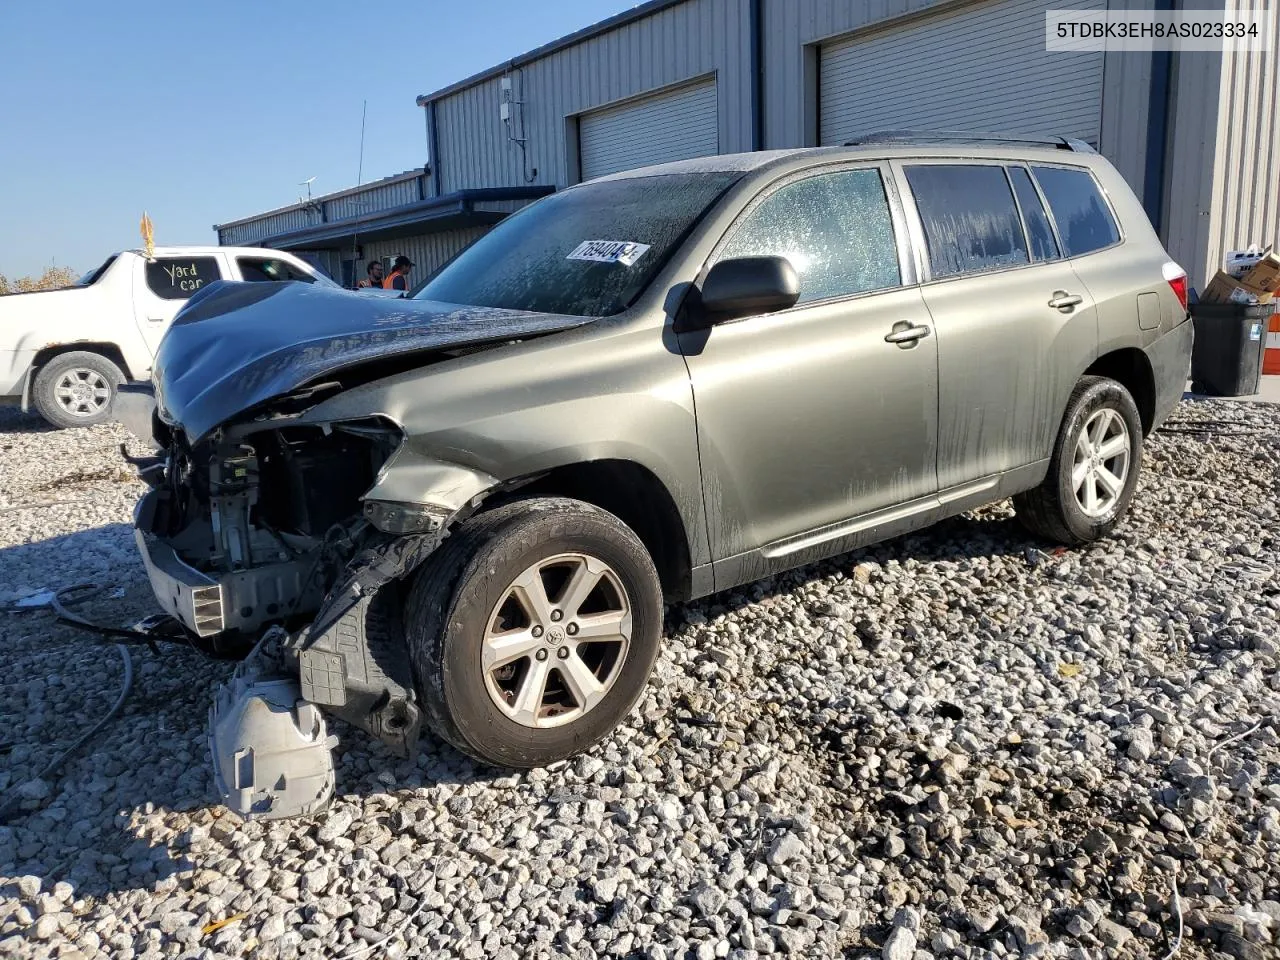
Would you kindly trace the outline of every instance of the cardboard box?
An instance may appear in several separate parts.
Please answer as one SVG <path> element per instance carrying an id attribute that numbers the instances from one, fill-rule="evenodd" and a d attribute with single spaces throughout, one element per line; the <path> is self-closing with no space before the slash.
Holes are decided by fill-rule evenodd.
<path id="1" fill-rule="evenodd" d="M 1241 278 L 1241 282 L 1247 287 L 1273 294 L 1280 291 L 1280 256 L 1269 250 L 1254 265 L 1247 270 Z"/>
<path id="2" fill-rule="evenodd" d="M 1236 280 L 1225 271 L 1219 270 L 1200 296 L 1200 302 L 1226 304 L 1234 303 L 1247 304 L 1255 302 L 1268 304 L 1273 298 L 1273 291 L 1252 285 L 1244 280 Z"/>

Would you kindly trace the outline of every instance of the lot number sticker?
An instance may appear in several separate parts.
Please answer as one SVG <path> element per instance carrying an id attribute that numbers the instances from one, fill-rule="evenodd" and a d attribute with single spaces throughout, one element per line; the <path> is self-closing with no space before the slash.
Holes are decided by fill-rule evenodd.
<path id="1" fill-rule="evenodd" d="M 583 242 L 570 253 L 566 259 L 602 263 L 618 263 L 624 266 L 631 266 L 636 262 L 650 249 L 650 245 L 636 242 L 597 240 L 589 240 Z"/>

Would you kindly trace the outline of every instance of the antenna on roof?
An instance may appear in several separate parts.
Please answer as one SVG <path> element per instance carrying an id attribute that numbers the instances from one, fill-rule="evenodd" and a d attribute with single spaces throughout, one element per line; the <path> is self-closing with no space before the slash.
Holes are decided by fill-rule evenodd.
<path id="1" fill-rule="evenodd" d="M 365 130 L 367 115 L 367 99 L 363 100 L 362 117 L 358 166 L 357 186 L 362 185 L 363 149 L 364 150 Z"/>
<path id="2" fill-rule="evenodd" d="M 363 155 L 367 114 L 367 97 L 363 102 L 359 152 L 358 161 L 357 188 L 363 185 Z M 350 281 L 353 286 L 357 283 L 355 272 L 355 264 L 360 260 L 359 231 L 357 226 L 353 231 L 352 238 L 352 255 L 351 259 L 352 271 Z"/>
<path id="3" fill-rule="evenodd" d="M 300 186 L 305 186 L 307 190 L 306 200 L 309 204 L 312 198 L 311 184 L 319 177 L 313 176 L 299 183 Z M 302 203 L 302 198 L 300 197 L 298 202 Z"/>

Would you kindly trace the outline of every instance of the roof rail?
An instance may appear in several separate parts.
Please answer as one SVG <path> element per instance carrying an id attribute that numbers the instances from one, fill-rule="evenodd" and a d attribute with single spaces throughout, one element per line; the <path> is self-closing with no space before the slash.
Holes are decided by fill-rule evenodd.
<path id="1" fill-rule="evenodd" d="M 1095 148 L 1083 140 L 1065 137 L 1034 137 L 970 131 L 884 130 L 863 135 L 846 142 L 844 146 L 862 146 L 876 144 L 935 142 L 941 141 L 988 142 L 1050 146 L 1079 153 L 1096 153 Z"/>

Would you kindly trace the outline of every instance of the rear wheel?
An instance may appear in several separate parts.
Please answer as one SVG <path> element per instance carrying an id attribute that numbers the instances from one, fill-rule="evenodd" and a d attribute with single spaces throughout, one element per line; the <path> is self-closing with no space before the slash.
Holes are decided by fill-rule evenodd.
<path id="1" fill-rule="evenodd" d="M 521 768 L 543 765 L 579 753 L 606 736 L 626 715 L 642 693 L 657 652 L 662 620 L 662 594 L 652 560 L 633 532 L 612 514 L 576 500 L 544 498 L 512 503 L 466 520 L 419 572 L 406 603 L 405 628 L 416 679 L 429 726 L 455 746 L 484 763 Z"/>
<path id="2" fill-rule="evenodd" d="M 117 387 L 126 380 L 121 370 L 110 360 L 99 354 L 86 351 L 74 351 L 55 356 L 39 369 L 32 384 L 32 402 L 44 419 L 55 426 L 63 428 L 90 426 L 108 420 Z"/>
<path id="3" fill-rule="evenodd" d="M 1107 536 L 1126 514 L 1138 479 L 1142 445 L 1142 425 L 1136 406 L 1126 387 L 1111 379 L 1091 376 L 1082 378 L 1071 395 L 1045 480 L 1039 487 L 1013 498 L 1018 519 L 1032 532 L 1067 545 L 1079 545 Z"/>

